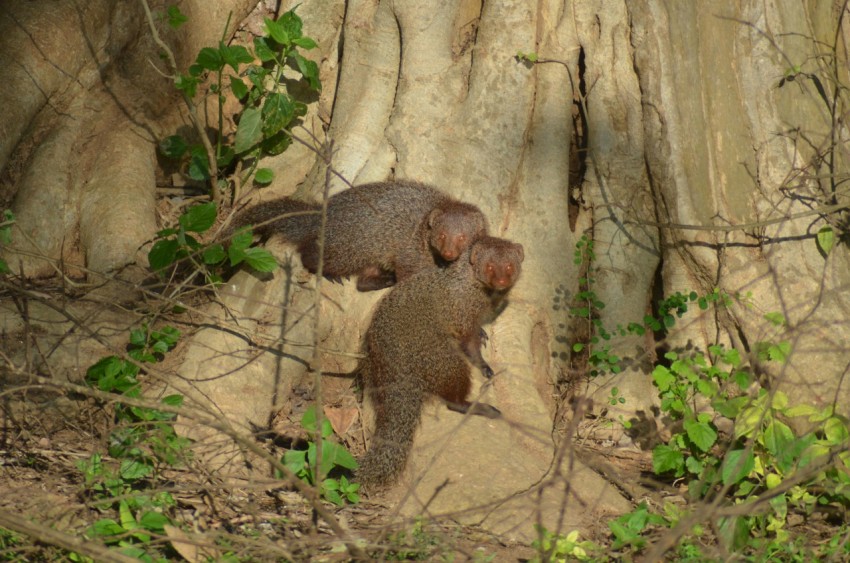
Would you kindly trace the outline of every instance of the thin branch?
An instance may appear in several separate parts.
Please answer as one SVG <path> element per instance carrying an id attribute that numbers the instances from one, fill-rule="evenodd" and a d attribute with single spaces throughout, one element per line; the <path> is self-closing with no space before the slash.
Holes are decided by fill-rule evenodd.
<path id="1" fill-rule="evenodd" d="M 217 204 L 220 199 L 220 194 L 217 188 L 217 181 L 218 173 L 215 149 L 212 145 L 197 112 L 197 108 L 192 100 L 184 91 L 180 90 L 181 95 L 188 109 L 191 121 L 204 146 L 208 159 L 210 179 L 211 197 Z M 140 0 L 144 9 L 154 41 L 163 51 L 168 61 L 172 75 L 173 80 L 180 75 L 174 54 L 165 42 L 160 38 L 147 0 Z"/>
<path id="2" fill-rule="evenodd" d="M 11 513 L 0 509 L 0 527 L 25 535 L 38 542 L 59 547 L 75 553 L 90 557 L 96 561 L 126 563 L 138 563 L 138 559 L 123 554 L 82 536 L 76 536 L 50 528 L 45 524 L 40 524 L 27 520 L 25 515 Z"/>

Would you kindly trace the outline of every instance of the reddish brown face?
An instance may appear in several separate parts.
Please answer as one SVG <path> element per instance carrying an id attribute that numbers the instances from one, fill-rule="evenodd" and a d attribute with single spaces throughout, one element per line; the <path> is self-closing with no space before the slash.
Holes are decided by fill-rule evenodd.
<path id="1" fill-rule="evenodd" d="M 457 260 L 462 253 L 469 245 L 469 236 L 464 232 L 450 232 L 446 230 L 440 230 L 437 234 L 433 246 L 444 260 L 451 262 Z"/>
<path id="2" fill-rule="evenodd" d="M 524 258 L 524 251 L 522 245 L 503 239 L 486 236 L 478 239 L 473 245 L 470 255 L 470 262 L 474 268 L 476 278 L 483 284 L 498 291 L 503 291 L 509 289 L 516 283 L 521 271 L 521 265 Z"/>
<path id="3" fill-rule="evenodd" d="M 512 261 L 503 262 L 495 261 L 489 261 L 484 264 L 485 277 L 490 287 L 497 290 L 504 290 L 513 286 L 516 281 L 518 274 L 517 269 Z"/>

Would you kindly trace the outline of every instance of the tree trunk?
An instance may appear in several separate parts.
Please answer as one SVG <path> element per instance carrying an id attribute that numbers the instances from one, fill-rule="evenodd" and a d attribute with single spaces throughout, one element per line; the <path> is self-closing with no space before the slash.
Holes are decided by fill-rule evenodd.
<path id="1" fill-rule="evenodd" d="M 824 224 L 843 234 L 846 163 L 841 85 L 847 82 L 845 8 L 831 3 L 769 2 L 594 1 L 562 2 L 455 0 L 420 2 L 341 0 L 301 4 L 306 34 L 318 39 L 323 94 L 295 135 L 304 140 L 333 141 L 333 169 L 352 184 L 396 178 L 428 182 L 483 209 L 495 234 L 524 244 L 526 259 L 508 308 L 492 326 L 486 356 L 498 375 L 480 394 L 504 413 L 503 420 L 466 419 L 439 406 L 427 409 L 397 499 L 404 513 L 447 514 L 528 541 L 535 536 L 529 523 L 541 521 L 552 531 L 586 526 L 604 514 L 627 510 L 627 501 L 574 458 L 564 428 L 584 421 L 565 407 L 568 398 L 590 397 L 596 417 L 579 432 L 620 445 L 653 443 L 658 403 L 649 375 L 659 350 L 735 346 L 773 386 L 804 402 L 847 408 L 848 390 L 840 384 L 847 365 L 847 245 L 838 243 L 824 259 L 814 239 Z M 150 69 L 157 56 L 137 3 L 59 3 L 52 13 L 61 25 L 48 31 L 44 14 L 28 13 L 31 4 L 22 0 L 4 6 L 1 37 L 18 78 L 2 83 L 0 154 L 20 227 L 13 261 L 30 276 L 112 270 L 130 262 L 156 229 L 154 209 L 155 143 L 177 127 L 179 106 L 166 80 Z M 286 247 L 271 245 L 289 265 L 267 281 L 242 271 L 220 291 L 227 311 L 207 310 L 216 320 L 194 337 L 174 385 L 196 402 L 221 412 L 240 429 L 266 427 L 307 371 L 312 358 L 314 283 Z M 606 344 L 628 369 L 590 379 L 587 350 L 574 354 L 573 343 L 590 343 L 594 325 L 568 314 L 566 304 L 590 289 L 605 306 L 592 312 L 608 332 L 656 312 L 659 298 L 678 292 L 708 295 L 716 289 L 742 298 L 725 307 L 689 312 L 669 332 L 614 338 Z M 351 371 L 378 294 L 360 294 L 348 283 L 321 286 L 318 332 L 324 372 Z M 321 156 L 298 144 L 267 162 L 280 180 L 252 195 L 255 204 L 287 194 L 319 200 L 327 169 Z M 186 66 L 200 47 L 217 43 L 228 11 L 240 22 L 253 6 L 249 1 L 230 0 L 210 9 L 202 2 L 188 3 L 191 28 L 166 35 Z M 765 364 L 757 358 L 758 342 L 781 340 L 792 344 L 785 364 Z M 585 234 L 593 241 L 596 258 L 587 272 L 573 262 L 576 244 Z M 777 329 L 763 317 L 769 312 L 782 312 L 788 323 Z M 218 460 L 229 465 L 234 452 L 216 445 Z M 517 51 L 537 54 L 538 64 L 516 58 Z M 627 402 L 609 405 L 613 387 Z M 334 176 L 331 193 L 345 189 L 345 182 Z M 225 325 L 243 336 L 232 336 L 216 328 Z M 194 428 L 195 438 L 216 437 Z M 620 420 L 632 422 L 628 436 Z"/>

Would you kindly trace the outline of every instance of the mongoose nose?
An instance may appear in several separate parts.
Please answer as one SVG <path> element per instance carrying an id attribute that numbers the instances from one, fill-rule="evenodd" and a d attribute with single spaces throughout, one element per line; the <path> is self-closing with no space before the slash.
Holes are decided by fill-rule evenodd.
<path id="1" fill-rule="evenodd" d="M 444 250 L 440 253 L 445 260 L 452 261 L 456 260 L 458 258 L 458 254 L 453 250 Z"/>
<path id="2" fill-rule="evenodd" d="M 504 289 L 510 287 L 511 283 L 510 278 L 504 277 L 494 278 L 492 282 L 492 286 L 496 289 Z"/>

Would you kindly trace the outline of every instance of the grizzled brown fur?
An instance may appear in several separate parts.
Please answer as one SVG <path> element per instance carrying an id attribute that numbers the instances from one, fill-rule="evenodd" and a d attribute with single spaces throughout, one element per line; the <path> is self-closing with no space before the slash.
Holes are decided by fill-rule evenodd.
<path id="1" fill-rule="evenodd" d="M 478 236 L 487 234 L 487 221 L 476 206 L 456 200 L 428 185 L 407 181 L 394 181 L 359 185 L 337 194 L 329 198 L 324 253 L 323 273 L 329 280 L 358 275 L 358 290 L 367 291 L 387 287 L 433 265 L 456 260 Z M 305 268 L 316 274 L 319 264 L 318 237 L 321 217 L 317 214 L 277 218 L 286 213 L 309 210 L 319 211 L 321 206 L 283 198 L 258 205 L 236 216 L 233 229 L 249 224 L 258 225 L 254 230 L 266 239 L 277 233 L 286 240 L 296 244 Z"/>
<path id="2" fill-rule="evenodd" d="M 504 307 L 506 295 L 519 276 L 524 255 L 521 245 L 502 239 L 487 236 L 479 238 L 459 260 L 444 269 L 436 268 L 425 270 L 399 283 L 378 305 L 366 335 L 365 349 L 366 355 L 358 371 L 361 381 L 375 407 L 376 427 L 370 449 L 361 461 L 357 476 L 366 485 L 382 486 L 392 484 L 403 471 L 421 415 L 422 405 L 429 395 L 438 395 L 453 410 L 491 417 L 498 417 L 501 413 L 491 405 L 470 403 L 468 399 L 471 383 L 471 364 L 479 368 L 486 377 L 492 377 L 493 371 L 481 356 L 482 325 L 492 320 Z"/>

